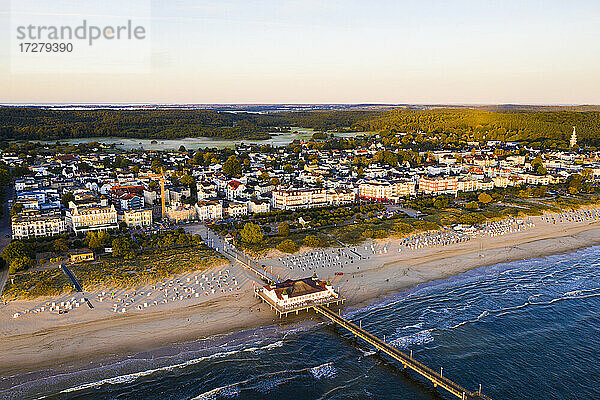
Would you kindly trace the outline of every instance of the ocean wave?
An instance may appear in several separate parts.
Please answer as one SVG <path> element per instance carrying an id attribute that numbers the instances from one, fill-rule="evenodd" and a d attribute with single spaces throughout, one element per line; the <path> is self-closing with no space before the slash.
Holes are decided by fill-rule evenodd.
<path id="1" fill-rule="evenodd" d="M 267 373 L 248 379 L 221 386 L 207 391 L 191 399 L 192 400 L 213 400 L 217 398 L 231 397 L 235 397 L 239 395 L 244 387 L 246 389 L 250 388 L 262 392 L 267 392 L 297 376 L 309 373 L 316 379 L 329 378 L 334 376 L 338 373 L 331 361 L 311 368 L 305 368 L 294 370 L 285 370 Z"/>
<path id="2" fill-rule="evenodd" d="M 330 362 L 311 368 L 310 371 L 315 378 L 317 379 L 330 378 L 336 375 L 337 371 L 333 365 L 334 364 Z"/>
<path id="3" fill-rule="evenodd" d="M 423 323 L 421 322 L 416 324 L 404 326 L 402 327 L 396 328 L 396 331 L 400 331 L 414 328 L 419 329 L 420 329 L 423 327 Z"/>
<path id="4" fill-rule="evenodd" d="M 68 393 L 101 386 L 106 384 L 115 385 L 130 383 L 142 377 L 150 375 L 159 372 L 170 371 L 187 367 L 208 360 L 226 357 L 235 354 L 247 352 L 254 352 L 271 349 L 283 346 L 284 342 L 280 340 L 261 347 L 252 347 L 227 351 L 217 353 L 197 358 L 180 363 L 133 373 L 104 379 L 97 381 L 80 385 L 62 390 L 60 393 Z"/>
<path id="5" fill-rule="evenodd" d="M 435 341 L 432 333 L 432 329 L 420 331 L 414 334 L 397 338 L 389 342 L 389 344 L 397 348 L 402 349 L 406 348 L 410 346 L 417 346 L 426 344 Z"/>
<path id="6" fill-rule="evenodd" d="M 229 397 L 229 398 L 238 396 L 241 391 L 239 387 L 241 385 L 248 382 L 248 380 L 246 380 L 219 387 L 203 393 L 198 396 L 193 398 L 192 400 L 212 400 L 217 398 L 217 396 L 222 397 Z"/>

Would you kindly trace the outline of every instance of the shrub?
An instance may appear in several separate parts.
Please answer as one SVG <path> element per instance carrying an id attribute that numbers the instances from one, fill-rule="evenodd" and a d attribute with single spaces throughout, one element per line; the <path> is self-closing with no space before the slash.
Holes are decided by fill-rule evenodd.
<path id="1" fill-rule="evenodd" d="M 303 243 L 305 246 L 310 247 L 321 247 L 324 245 L 322 240 L 316 236 L 312 235 L 311 235 L 304 237 Z"/>
<path id="2" fill-rule="evenodd" d="M 17 272 L 23 271 L 32 266 L 35 264 L 35 260 L 33 258 L 26 256 L 22 257 L 16 258 L 11 261 L 9 265 L 9 274 L 13 274 Z"/>
<path id="3" fill-rule="evenodd" d="M 492 197 L 489 194 L 485 193 L 480 193 L 478 197 L 479 202 L 484 203 L 482 204 L 487 204 L 492 201 Z"/>
<path id="4" fill-rule="evenodd" d="M 479 204 L 473 200 L 465 205 L 465 208 L 471 210 L 477 209 L 479 208 Z"/>
<path id="5" fill-rule="evenodd" d="M 293 253 L 297 252 L 299 248 L 297 244 L 293 241 L 289 239 L 282 241 L 277 247 L 277 249 L 283 252 L 288 253 Z"/>
<path id="6" fill-rule="evenodd" d="M 400 222 L 395 224 L 394 224 L 393 228 L 396 233 L 405 235 L 410 233 L 414 231 L 414 227 L 409 224 L 408 224 Z"/>
<path id="7" fill-rule="evenodd" d="M 289 224 L 285 222 L 281 222 L 278 226 L 278 234 L 282 236 L 289 236 L 290 232 L 290 228 Z"/>
<path id="8" fill-rule="evenodd" d="M 483 223 L 486 219 L 487 218 L 483 215 L 478 213 L 471 213 L 467 214 L 464 214 L 459 217 L 459 221 L 461 224 L 474 225 Z"/>

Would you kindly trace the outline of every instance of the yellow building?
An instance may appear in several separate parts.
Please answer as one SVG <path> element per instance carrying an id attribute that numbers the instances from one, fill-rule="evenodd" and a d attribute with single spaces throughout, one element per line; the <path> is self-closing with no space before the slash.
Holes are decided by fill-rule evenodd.
<path id="1" fill-rule="evenodd" d="M 124 221 L 128 227 L 140 227 L 152 225 L 153 222 L 152 211 L 151 209 L 136 209 L 132 210 L 124 211 Z"/>
<path id="2" fill-rule="evenodd" d="M 89 252 L 71 253 L 70 258 L 71 262 L 75 262 L 75 263 L 79 262 L 90 261 L 94 261 L 95 257 L 94 258 L 94 253 L 91 251 L 87 251 Z"/>
<path id="3" fill-rule="evenodd" d="M 96 203 L 79 205 L 71 202 L 70 207 L 66 215 L 66 224 L 76 233 L 98 230 L 106 230 L 118 228 L 117 211 L 113 205 L 107 206 L 100 205 Z"/>

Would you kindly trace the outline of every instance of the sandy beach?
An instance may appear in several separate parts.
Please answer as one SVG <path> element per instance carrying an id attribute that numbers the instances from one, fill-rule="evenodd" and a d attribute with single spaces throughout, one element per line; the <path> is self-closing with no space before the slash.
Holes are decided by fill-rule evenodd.
<path id="1" fill-rule="evenodd" d="M 76 360 L 97 359 L 158 348 L 172 343 L 183 342 L 222 333 L 244 330 L 280 322 L 268 308 L 253 296 L 252 285 L 260 282 L 236 262 L 224 267 L 237 277 L 239 289 L 224 292 L 217 296 L 208 296 L 166 304 L 151 311 L 143 310 L 121 314 L 112 312 L 90 296 L 95 309 L 81 308 L 64 315 L 44 314 L 27 314 L 13 319 L 14 313 L 35 307 L 51 299 L 38 299 L 31 301 L 14 301 L 0 307 L 0 345 L 3 349 L 0 355 L 0 376 L 7 376 L 24 371 L 54 366 Z M 370 255 L 354 263 L 341 266 L 328 265 L 315 270 L 321 279 L 329 279 L 347 300 L 345 307 L 365 305 L 385 296 L 424 282 L 444 278 L 479 267 L 498 263 L 565 253 L 600 244 L 600 222 L 565 222 L 553 224 L 540 217 L 532 217 L 534 227 L 524 231 L 493 237 L 477 237 L 465 242 L 439 247 L 399 250 L 400 239 L 384 239 L 365 243 L 355 248 Z M 274 274 L 292 277 L 308 277 L 313 273 L 283 266 L 278 256 L 260 261 L 272 267 Z"/>

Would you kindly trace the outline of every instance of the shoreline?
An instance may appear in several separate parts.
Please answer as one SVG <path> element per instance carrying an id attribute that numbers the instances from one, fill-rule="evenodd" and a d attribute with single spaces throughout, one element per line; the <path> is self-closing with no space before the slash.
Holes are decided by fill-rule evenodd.
<path id="1" fill-rule="evenodd" d="M 298 321 L 304 318 L 279 319 L 253 295 L 249 284 L 244 291 L 205 301 L 199 304 L 175 307 L 146 314 L 136 313 L 99 318 L 84 317 L 72 323 L 52 324 L 48 321 L 38 324 L 32 319 L 18 334 L 0 335 L 0 345 L 3 349 L 0 360 L 3 366 L 0 377 L 29 373 L 70 363 L 121 357 L 141 351 L 152 351 L 166 346 L 205 339 L 217 335 L 237 333 L 271 325 L 284 325 Z M 347 298 L 346 309 L 353 309 L 375 304 L 385 298 L 424 283 L 444 279 L 475 269 L 497 264 L 569 253 L 600 244 L 600 222 L 574 223 L 558 225 L 544 224 L 539 217 L 534 217 L 537 226 L 531 230 L 494 238 L 478 238 L 468 242 L 444 247 L 420 249 L 401 255 L 391 253 L 366 260 L 360 265 L 365 269 L 354 273 L 355 279 L 348 274 L 334 279 L 334 286 L 341 287 L 342 295 Z M 7 319 L 7 312 L 0 312 L 0 326 L 13 323 L 13 318 Z M 393 243 L 395 239 L 379 239 L 374 244 Z"/>

